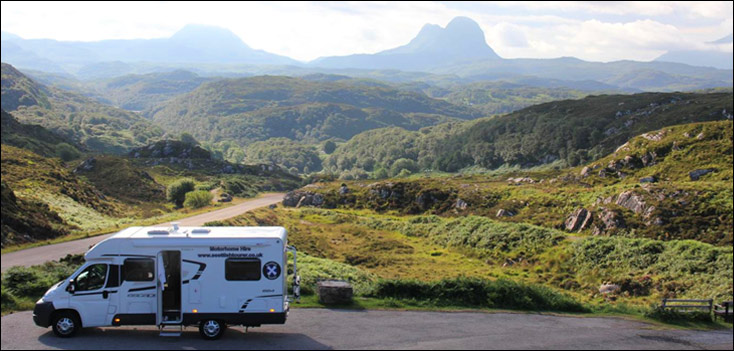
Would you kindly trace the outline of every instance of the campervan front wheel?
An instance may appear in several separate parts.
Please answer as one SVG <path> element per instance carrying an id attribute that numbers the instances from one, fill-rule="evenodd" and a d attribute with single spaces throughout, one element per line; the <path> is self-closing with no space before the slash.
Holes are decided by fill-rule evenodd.
<path id="1" fill-rule="evenodd" d="M 78 318 L 74 313 L 68 311 L 64 311 L 59 313 L 53 318 L 52 323 L 52 327 L 53 331 L 56 336 L 65 338 L 70 337 L 77 333 L 81 326 L 81 324 Z"/>
<path id="2" fill-rule="evenodd" d="M 204 320 L 200 322 L 199 330 L 202 337 L 207 340 L 213 340 L 217 339 L 222 336 L 226 328 L 226 324 L 218 320 L 211 319 L 209 320 Z"/>

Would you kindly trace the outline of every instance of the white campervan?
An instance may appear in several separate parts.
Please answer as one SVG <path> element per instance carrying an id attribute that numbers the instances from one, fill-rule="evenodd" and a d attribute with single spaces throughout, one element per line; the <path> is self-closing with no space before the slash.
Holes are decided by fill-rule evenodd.
<path id="1" fill-rule="evenodd" d="M 295 248 L 287 246 L 287 231 L 281 227 L 178 227 L 175 223 L 171 228 L 153 227 L 134 227 L 126 229 L 92 247 L 85 255 L 86 262 L 69 278 L 51 287 L 35 306 L 33 318 L 35 323 L 42 327 L 52 326 L 54 333 L 62 338 L 72 336 L 82 327 L 134 325 L 157 325 L 163 335 L 179 335 L 184 326 L 198 325 L 201 335 L 206 339 L 215 339 L 221 336 L 228 324 L 252 327 L 268 324 L 284 324 L 289 310 L 286 280 L 288 270 L 287 251 L 293 252 L 294 296 L 298 298 L 299 291 Z"/>

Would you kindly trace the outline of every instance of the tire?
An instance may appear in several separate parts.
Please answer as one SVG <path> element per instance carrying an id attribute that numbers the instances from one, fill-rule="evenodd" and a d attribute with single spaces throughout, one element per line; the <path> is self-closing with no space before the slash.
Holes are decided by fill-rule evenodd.
<path id="1" fill-rule="evenodd" d="M 78 331 L 81 327 L 81 323 L 78 317 L 75 313 L 68 311 L 62 311 L 57 314 L 53 317 L 51 326 L 55 335 L 62 338 L 68 338 L 74 336 Z"/>
<path id="2" fill-rule="evenodd" d="M 215 340 L 221 337 L 227 328 L 226 324 L 219 320 L 209 319 L 207 320 L 202 320 L 200 323 L 199 329 L 201 337 L 206 340 Z"/>

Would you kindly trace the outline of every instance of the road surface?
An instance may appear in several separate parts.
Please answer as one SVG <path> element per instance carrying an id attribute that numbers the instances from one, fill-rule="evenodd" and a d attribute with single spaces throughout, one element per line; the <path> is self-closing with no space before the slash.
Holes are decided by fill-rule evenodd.
<path id="1" fill-rule="evenodd" d="M 84 239 L 26 249 L 6 254 L 2 254 L 1 269 L 3 272 L 13 266 L 27 266 L 36 265 L 51 260 L 57 260 L 69 254 L 84 253 L 93 245 L 111 236 L 113 234 L 107 234 Z M 181 226 L 200 226 L 207 222 L 234 217 L 248 211 L 261 207 L 281 202 L 285 194 L 281 193 L 269 193 L 257 198 L 235 205 L 222 209 L 185 218 L 177 220 Z"/>
<path id="2" fill-rule="evenodd" d="M 218 341 L 201 340 L 197 328 L 187 328 L 180 337 L 160 337 L 154 327 L 90 328 L 69 339 L 56 338 L 50 328 L 41 328 L 33 325 L 31 312 L 21 312 L 2 317 L 2 350 L 19 349 L 213 349 L 477 349 L 658 349 L 666 350 L 683 349 L 732 349 L 733 330 L 705 331 L 673 330 L 654 330 L 650 324 L 614 318 L 586 318 L 532 314 L 455 312 L 355 311 L 318 309 L 296 309 L 291 311 L 286 324 L 265 326 L 252 329 L 245 334 L 242 327 L 231 327 Z"/>

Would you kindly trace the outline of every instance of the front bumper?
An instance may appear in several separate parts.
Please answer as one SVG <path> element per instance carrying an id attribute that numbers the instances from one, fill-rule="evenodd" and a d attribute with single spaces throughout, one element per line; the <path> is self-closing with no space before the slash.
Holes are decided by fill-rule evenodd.
<path id="1" fill-rule="evenodd" d="M 52 302 L 40 302 L 35 305 L 33 312 L 33 320 L 36 325 L 46 328 L 46 327 L 50 326 L 51 322 L 51 316 L 55 310 Z"/>

